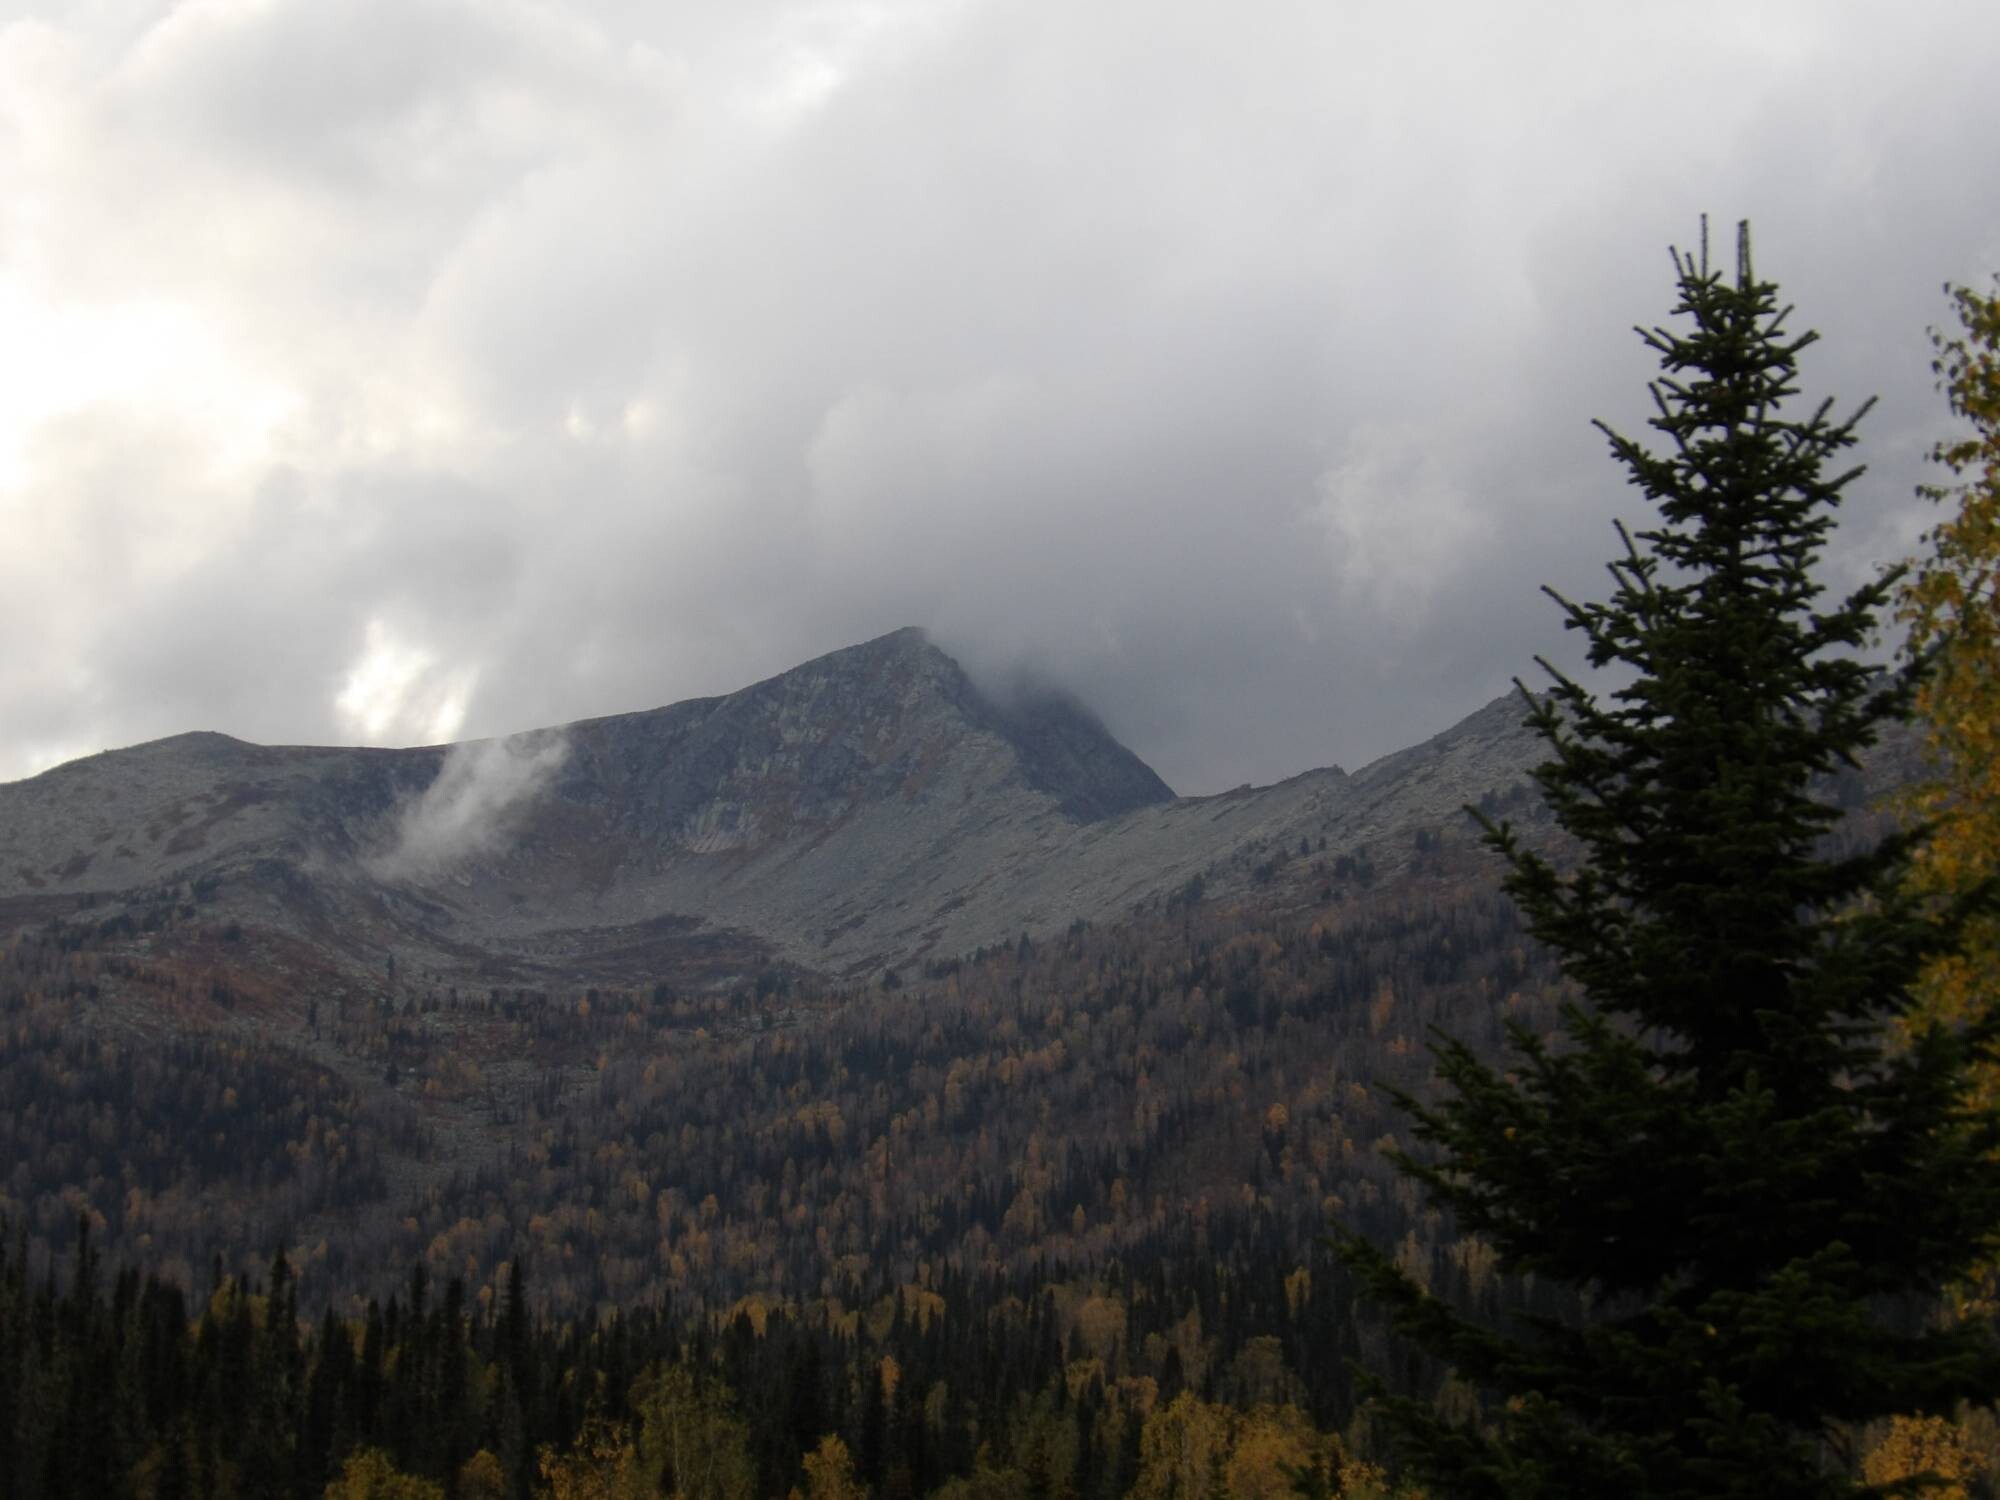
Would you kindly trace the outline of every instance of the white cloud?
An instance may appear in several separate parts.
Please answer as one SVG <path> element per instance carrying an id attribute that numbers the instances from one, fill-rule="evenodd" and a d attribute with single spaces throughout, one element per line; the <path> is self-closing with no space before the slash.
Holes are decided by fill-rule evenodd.
<path id="1" fill-rule="evenodd" d="M 368 862 L 370 873 L 383 880 L 423 880 L 445 875 L 462 862 L 503 847 L 568 757 L 568 741 L 560 734 L 542 733 L 457 745 L 446 755 L 434 783 L 398 817 L 394 845 Z"/>
<path id="2" fill-rule="evenodd" d="M 1455 473 L 1429 427 L 1406 425 L 1397 428 L 1369 427 L 1350 435 L 1339 460 L 1320 477 L 1321 497 L 1312 514 L 1325 528 L 1333 568 L 1344 594 L 1389 629 L 1405 627 L 1427 621 L 1441 596 L 1447 595 L 1491 552 L 1496 533 L 1494 521 Z"/>
<path id="3" fill-rule="evenodd" d="M 290 741 L 487 734 L 724 690 L 874 631 L 919 622 L 997 671 L 1030 658 L 1097 706 L 1176 784 L 1195 791 L 1371 754 L 1432 731 L 1563 638 L 1535 585 L 1591 590 L 1628 496 L 1586 419 L 1643 428 L 1649 361 L 1625 330 L 1669 306 L 1664 244 L 1691 236 L 1698 212 L 1757 220 L 1761 260 L 1827 336 L 1807 370 L 1812 391 L 1885 394 L 1839 567 L 1854 574 L 1906 540 L 1918 457 L 1941 423 L 1921 330 L 1944 314 L 1938 282 L 1983 276 L 2000 210 L 1966 184 L 1964 151 L 2000 127 L 1983 63 L 2000 45 L 2000 11 L 1972 3 L 1637 7 L 1270 4 L 1239 24 L 1210 6 L 837 0 L 659 6 L 526 0 L 165 0 L 54 9 L 0 30 L 0 334 L 0 506 L 0 777 L 28 772 L 57 752 L 201 726 Z"/>
<path id="4" fill-rule="evenodd" d="M 347 674 L 335 701 L 336 710 L 356 737 L 371 744 L 402 739 L 434 744 L 449 741 L 460 729 L 477 672 L 447 669 L 431 652 L 397 638 L 378 618 L 367 621 L 365 649 Z"/>

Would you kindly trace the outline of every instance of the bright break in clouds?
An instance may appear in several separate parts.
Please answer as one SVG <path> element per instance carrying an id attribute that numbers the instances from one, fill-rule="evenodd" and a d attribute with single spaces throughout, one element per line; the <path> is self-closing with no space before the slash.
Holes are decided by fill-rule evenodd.
<path id="1" fill-rule="evenodd" d="M 1034 671 L 1070 687 L 1183 792 L 1361 760 L 1443 727 L 1564 643 L 1540 582 L 1588 595 L 1629 496 L 1587 419 L 1642 425 L 1650 363 L 1629 326 L 1664 319 L 1672 296 L 1666 245 L 1692 241 L 1700 213 L 1755 221 L 1760 262 L 1826 339 L 1807 359 L 1808 397 L 1885 398 L 1862 431 L 1871 464 L 1832 560 L 1837 585 L 1911 550 L 1928 518 L 1910 493 L 1946 415 L 1930 385 L 1924 327 L 1946 315 L 1939 285 L 2000 267 L 1992 173 L 2000 10 L 1985 4 L 1584 5 L 1047 3 L 539 4 L 523 0 L 104 0 L 10 11 L 0 49 L 0 778 L 103 747 L 201 727 L 261 740 L 401 743 L 496 735 L 731 689 L 834 647 L 917 623 L 979 672 Z"/>

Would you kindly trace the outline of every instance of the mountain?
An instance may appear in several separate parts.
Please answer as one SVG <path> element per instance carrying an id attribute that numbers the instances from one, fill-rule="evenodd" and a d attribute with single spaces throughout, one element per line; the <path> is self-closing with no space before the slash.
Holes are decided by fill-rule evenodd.
<path id="1" fill-rule="evenodd" d="M 986 694 L 920 633 L 902 630 L 728 695 L 491 742 L 407 750 L 269 748 L 202 733 L 100 755 L 0 790 L 0 1222 L 26 1235 L 28 1265 L 67 1263 L 81 1218 L 105 1248 L 195 1288 L 218 1257 L 248 1275 L 282 1244 L 307 1299 L 386 1293 L 417 1262 L 490 1302 L 519 1256 L 565 1316 L 670 1297 L 683 1309 L 733 1310 L 744 1297 L 859 1306 L 948 1272 L 1037 1277 L 1044 1266 L 1237 1268 L 1275 1320 L 1175 1335 L 1180 1379 L 1287 1324 L 1299 1269 L 1331 1213 L 1455 1276 L 1477 1272 L 1375 1150 L 1407 1125 L 1381 1087 L 1425 1088 L 1432 1025 L 1492 1053 L 1506 1024 L 1545 1030 L 1569 991 L 1521 928 L 1461 807 L 1473 802 L 1547 836 L 1528 770 L 1543 757 L 1514 698 L 1499 699 L 1438 736 L 1349 774 L 1335 767 L 1214 797 L 1177 798 L 1079 706 L 1052 694 Z M 1908 735 L 1828 790 L 1856 810 L 1914 763 Z M 1345 1292 L 1314 1272 L 1329 1371 L 1353 1353 Z M 1163 1323 L 1129 1347 L 1148 1379 L 1167 1378 Z"/>
<path id="2" fill-rule="evenodd" d="M 984 694 L 953 659 L 913 628 L 827 655 L 735 693 L 493 741 L 406 750 L 263 747 L 204 732 L 94 756 L 0 788 L 0 924 L 91 911 L 98 922 L 182 933 L 183 947 L 219 933 L 268 968 L 301 965 L 364 976 L 398 968 L 441 984 L 714 983 L 772 968 L 866 975 L 1118 915 L 1201 880 L 1217 893 L 1247 889 L 1300 850 L 1382 848 L 1375 858 L 1399 859 L 1414 827 L 1456 818 L 1462 803 L 1513 788 L 1540 755 L 1513 702 L 1502 699 L 1447 733 L 1350 776 L 1335 768 L 1214 798 L 1180 798 L 1080 705 L 1056 691 Z"/>

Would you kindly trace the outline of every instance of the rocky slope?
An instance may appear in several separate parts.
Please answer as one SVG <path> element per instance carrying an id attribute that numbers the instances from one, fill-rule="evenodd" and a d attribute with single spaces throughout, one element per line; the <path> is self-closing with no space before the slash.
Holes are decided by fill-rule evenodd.
<path id="1" fill-rule="evenodd" d="M 1078 705 L 1051 694 L 998 704 L 917 630 L 905 630 L 821 658 L 736 693 L 494 742 L 405 750 L 260 747 L 213 734 L 189 735 L 92 757 L 0 789 L 0 924 L 92 911 L 103 921 L 188 926 L 317 955 L 334 968 L 373 973 L 395 964 L 443 983 L 717 980 L 780 964 L 835 974 L 867 973 L 1117 915 L 1201 880 L 1212 895 L 1246 889 L 1298 854 L 1392 864 L 1407 856 L 1413 832 L 1458 817 L 1462 803 L 1509 792 L 1540 756 L 1513 700 L 1501 699 L 1442 736 L 1350 775 L 1334 768 L 1217 797 L 1180 799 Z"/>

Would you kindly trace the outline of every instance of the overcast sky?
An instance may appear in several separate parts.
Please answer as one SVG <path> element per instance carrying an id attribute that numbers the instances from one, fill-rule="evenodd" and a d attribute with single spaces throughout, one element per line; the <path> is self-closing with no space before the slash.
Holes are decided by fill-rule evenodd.
<path id="1" fill-rule="evenodd" d="M 1072 688 L 1180 791 L 1201 792 L 1369 758 L 1447 727 L 1565 642 L 1541 582 L 1596 596 L 1614 516 L 1640 513 L 1588 419 L 1642 425 L 1652 360 L 1630 330 L 1671 306 L 1669 245 L 1752 218 L 1759 262 L 1825 337 L 1806 365 L 1809 393 L 1883 400 L 1863 430 L 1869 463 L 1829 571 L 1846 584 L 1917 545 L 1924 449 L 1948 429 L 1924 330 L 1948 314 L 1940 286 L 2000 269 L 2000 5 L 1967 3 L 1624 4 L 914 0 L 844 3 L 467 0 L 69 0 L 0 14 L 0 780 L 102 748 L 203 727 L 266 742 L 420 743 L 512 731 L 730 690 L 831 649 L 916 623 L 983 674 L 1028 668 Z"/>

